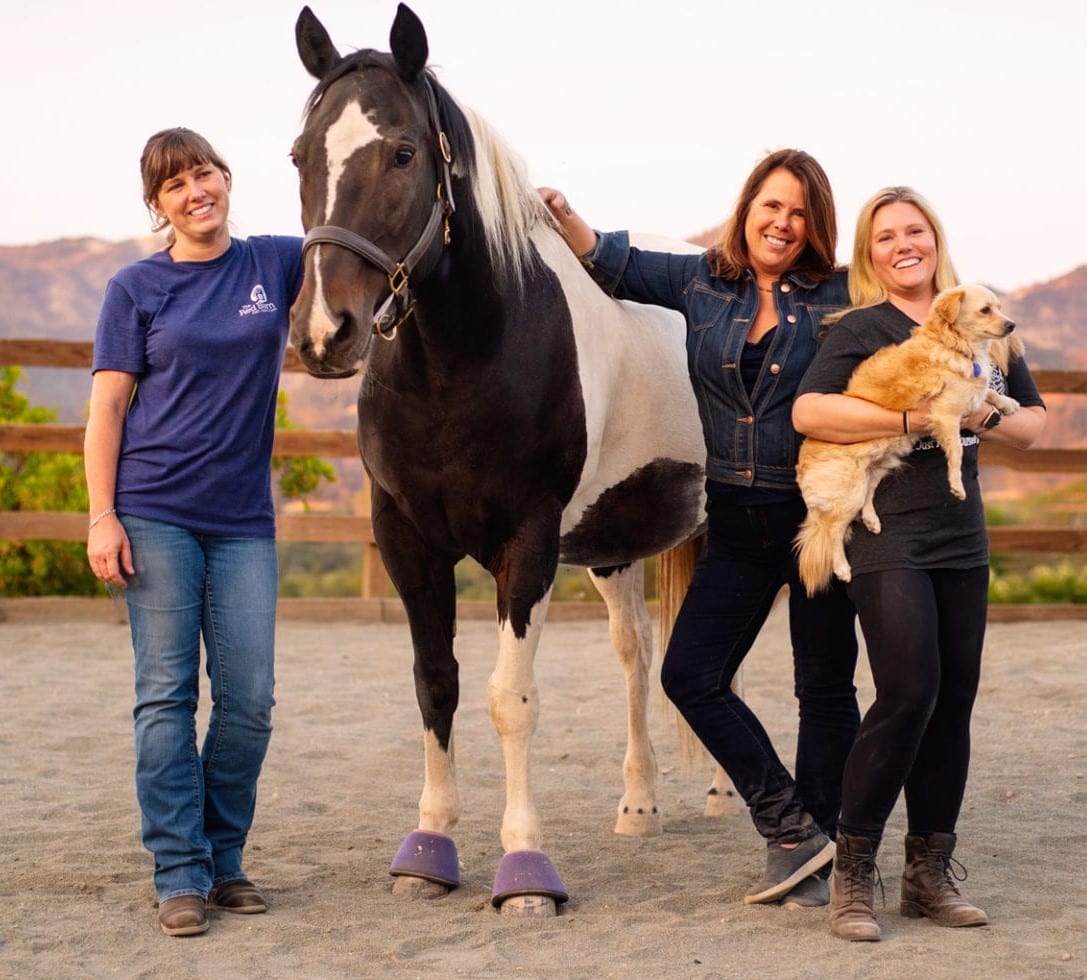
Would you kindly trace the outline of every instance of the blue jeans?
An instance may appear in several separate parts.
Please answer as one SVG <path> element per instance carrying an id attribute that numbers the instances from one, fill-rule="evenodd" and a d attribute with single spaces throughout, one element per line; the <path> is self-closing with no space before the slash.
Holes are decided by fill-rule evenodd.
<path id="1" fill-rule="evenodd" d="M 154 881 L 160 902 L 183 894 L 206 897 L 211 887 L 243 877 L 242 853 L 254 815 L 257 782 L 270 738 L 274 680 L 274 647 L 278 568 L 274 538 L 220 538 L 196 534 L 169 524 L 127 516 L 121 518 L 131 544 L 136 572 L 125 591 L 135 655 L 135 694 L 136 790 L 142 816 L 143 841 L 155 860 Z M 202 750 L 198 754 L 195 718 L 198 703 L 201 636 L 204 642 L 212 706 Z"/>
<path id="2" fill-rule="evenodd" d="M 792 542 L 805 512 L 801 498 L 760 506 L 733 505 L 728 489 L 711 483 L 707 541 L 675 624 L 662 668 L 663 689 L 712 756 L 720 763 L 745 801 L 758 832 L 772 843 L 795 843 L 806 839 L 822 829 L 833 837 L 837 824 L 844 766 L 859 723 L 854 677 L 857 655 L 855 612 L 837 579 L 830 589 L 810 600 L 799 582 Z M 775 598 L 783 585 L 789 585 L 789 622 L 793 656 L 794 692 L 800 705 L 795 781 L 781 762 L 761 722 L 729 686 L 770 613 Z"/>

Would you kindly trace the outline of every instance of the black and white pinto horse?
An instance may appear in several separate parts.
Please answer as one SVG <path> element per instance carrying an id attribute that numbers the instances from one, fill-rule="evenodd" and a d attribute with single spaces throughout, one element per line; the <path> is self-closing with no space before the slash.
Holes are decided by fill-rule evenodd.
<path id="1" fill-rule="evenodd" d="M 459 884 L 457 850 L 450 834 L 462 811 L 453 758 L 453 721 L 458 702 L 454 566 L 469 555 L 492 573 L 497 589 L 498 657 L 487 687 L 490 714 L 505 754 L 506 802 L 500 833 L 504 853 L 494 880 L 493 905 L 511 914 L 552 914 L 568 894 L 542 846 L 541 822 L 529 775 L 530 746 L 540 710 L 533 662 L 559 561 L 587 567 L 607 604 L 611 634 L 627 679 L 628 741 L 616 832 L 630 834 L 659 833 L 655 759 L 646 724 L 653 633 L 643 597 L 642 559 L 689 540 L 704 520 L 704 443 L 686 365 L 683 322 L 675 313 L 611 300 L 590 280 L 555 228 L 519 161 L 478 116 L 456 103 L 426 67 L 428 44 L 421 22 L 401 4 L 390 32 L 391 55 L 367 49 L 342 57 L 309 7 L 298 18 L 296 33 L 301 62 L 319 82 L 307 105 L 303 129 L 294 146 L 306 234 L 304 286 L 291 312 L 291 339 L 309 373 L 321 379 L 362 375 L 358 406 L 360 454 L 372 484 L 372 524 L 381 555 L 406 610 L 414 652 L 414 675 L 424 730 L 425 772 L 417 829 L 406 837 L 392 863 L 395 892 L 440 895 Z"/>

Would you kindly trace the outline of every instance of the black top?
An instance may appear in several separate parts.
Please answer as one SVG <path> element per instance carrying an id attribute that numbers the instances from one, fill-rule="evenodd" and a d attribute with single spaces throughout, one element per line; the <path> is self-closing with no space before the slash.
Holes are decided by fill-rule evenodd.
<path id="1" fill-rule="evenodd" d="M 988 564 L 988 539 L 978 477 L 978 436 L 966 430 L 960 435 L 964 450 L 962 472 L 967 499 L 960 501 L 950 493 L 945 453 L 930 436 L 923 437 L 901 467 L 882 481 L 873 500 L 883 528 L 878 536 L 868 531 L 859 519 L 854 521 L 847 553 L 854 574 L 898 568 L 969 568 Z M 879 306 L 852 311 L 842 318 L 829 332 L 799 388 L 798 393 L 842 393 L 858 363 L 882 347 L 904 341 L 918 324 L 887 301 Z M 994 364 L 989 386 L 1017 400 L 1023 406 L 1045 406 L 1025 361 L 1020 358 L 1011 364 L 1006 378 Z"/>

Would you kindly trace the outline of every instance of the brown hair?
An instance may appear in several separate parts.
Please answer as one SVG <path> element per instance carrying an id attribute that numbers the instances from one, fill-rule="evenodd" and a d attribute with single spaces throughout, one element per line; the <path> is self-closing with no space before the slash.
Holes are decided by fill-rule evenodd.
<path id="1" fill-rule="evenodd" d="M 143 187 L 143 200 L 153 219 L 152 231 L 158 232 L 167 227 L 170 222 L 157 212 L 154 206 L 163 183 L 176 174 L 193 167 L 209 163 L 222 171 L 229 185 L 231 174 L 227 164 L 206 139 L 190 129 L 182 127 L 175 127 L 158 132 L 149 138 L 141 155 L 140 164 Z"/>
<path id="2" fill-rule="evenodd" d="M 748 177 L 739 195 L 732 214 L 726 222 L 718 239 L 707 254 L 711 270 L 715 275 L 728 279 L 738 279 L 748 266 L 749 260 L 745 235 L 745 225 L 749 211 L 765 180 L 775 170 L 784 169 L 799 180 L 804 190 L 806 209 L 807 242 L 794 267 L 817 280 L 829 278 L 836 266 L 837 229 L 833 195 L 829 181 L 821 165 L 805 151 L 794 149 L 782 149 L 769 154 L 758 163 Z"/>

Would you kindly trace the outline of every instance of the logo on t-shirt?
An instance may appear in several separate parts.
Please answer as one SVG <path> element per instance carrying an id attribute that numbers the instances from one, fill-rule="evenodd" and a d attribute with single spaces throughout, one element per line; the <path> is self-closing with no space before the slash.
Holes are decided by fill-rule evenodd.
<path id="1" fill-rule="evenodd" d="M 250 295 L 250 302 L 239 308 L 238 315 L 245 316 L 261 313 L 273 313 L 277 311 L 276 305 L 268 300 L 267 294 L 263 285 L 258 283 L 252 289 Z"/>

